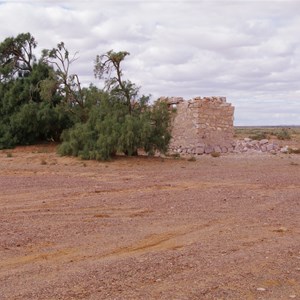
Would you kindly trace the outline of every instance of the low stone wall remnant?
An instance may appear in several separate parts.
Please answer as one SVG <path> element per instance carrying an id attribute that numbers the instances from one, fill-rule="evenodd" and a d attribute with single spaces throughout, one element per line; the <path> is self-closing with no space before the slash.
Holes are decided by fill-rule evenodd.
<path id="1" fill-rule="evenodd" d="M 284 152 L 280 150 L 282 149 L 278 143 L 271 141 L 267 139 L 257 140 L 253 140 L 249 138 L 245 138 L 242 140 L 236 140 L 235 142 L 234 149 L 233 153 L 258 152 L 269 152 L 273 154 L 274 154 L 280 151 Z"/>

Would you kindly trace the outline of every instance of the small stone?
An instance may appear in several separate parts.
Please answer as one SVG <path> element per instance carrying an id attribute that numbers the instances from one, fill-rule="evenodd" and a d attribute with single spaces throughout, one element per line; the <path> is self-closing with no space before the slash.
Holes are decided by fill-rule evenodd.
<path id="1" fill-rule="evenodd" d="M 288 151 L 288 146 L 286 146 L 280 149 L 281 154 L 282 153 L 288 153 L 289 149 Z"/>
<path id="2" fill-rule="evenodd" d="M 267 151 L 267 147 L 263 145 L 262 147 L 261 145 L 261 150 L 262 152 L 266 152 Z"/>
<path id="3" fill-rule="evenodd" d="M 253 140 L 250 138 L 244 138 L 244 141 L 247 142 L 251 142 Z"/>
<path id="4" fill-rule="evenodd" d="M 257 291 L 266 291 L 266 289 L 261 287 L 257 288 Z"/>
<path id="5" fill-rule="evenodd" d="M 198 154 L 199 155 L 204 153 L 204 147 L 202 147 L 198 146 L 196 149 L 196 154 Z"/>
<path id="6" fill-rule="evenodd" d="M 228 152 L 228 148 L 226 146 L 222 146 L 221 149 L 222 153 L 227 153 Z"/>
<path id="7" fill-rule="evenodd" d="M 292 294 L 294 295 L 289 295 L 289 298 L 296 298 L 296 295 Z"/>
<path id="8" fill-rule="evenodd" d="M 211 154 L 209 153 L 213 152 L 213 148 L 210 146 L 206 146 L 204 152 L 207 154 Z"/>
<path id="9" fill-rule="evenodd" d="M 220 147 L 221 146 L 215 146 L 214 149 L 215 152 L 221 153 L 222 151 Z"/>

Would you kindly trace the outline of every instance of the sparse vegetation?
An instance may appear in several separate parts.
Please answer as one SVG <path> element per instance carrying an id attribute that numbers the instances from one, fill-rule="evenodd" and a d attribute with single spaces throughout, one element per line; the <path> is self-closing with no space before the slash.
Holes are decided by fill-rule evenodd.
<path id="1" fill-rule="evenodd" d="M 47 165 L 47 161 L 45 159 L 41 159 L 41 165 Z"/>
<path id="2" fill-rule="evenodd" d="M 168 154 L 167 157 L 170 157 L 176 159 L 180 159 L 180 154 L 178 153 L 171 153 L 173 154 Z"/>
<path id="3" fill-rule="evenodd" d="M 288 148 L 288 153 L 291 154 L 300 154 L 300 148 Z"/>
<path id="4" fill-rule="evenodd" d="M 221 155 L 221 153 L 219 152 L 213 151 L 212 153 L 211 151 L 211 156 L 215 158 L 222 156 Z"/>
<path id="5" fill-rule="evenodd" d="M 195 156 L 191 156 L 191 157 L 186 160 L 190 162 L 195 162 L 196 161 L 196 157 Z"/>
<path id="6" fill-rule="evenodd" d="M 289 129 L 283 128 L 278 131 L 275 131 L 274 134 L 279 140 L 289 140 L 291 139 L 291 135 L 288 130 Z"/>
<path id="7" fill-rule="evenodd" d="M 300 127 L 299 127 L 293 126 L 295 127 L 235 127 L 235 138 L 240 139 L 242 139 L 248 137 L 254 140 L 269 139 L 274 138 L 280 140 L 287 140 L 294 139 L 298 141 L 300 141 Z"/>
<path id="8" fill-rule="evenodd" d="M 249 138 L 253 139 L 254 140 L 258 140 L 267 139 L 268 136 L 267 136 L 266 132 L 258 132 L 256 133 L 255 133 L 249 136 Z"/>

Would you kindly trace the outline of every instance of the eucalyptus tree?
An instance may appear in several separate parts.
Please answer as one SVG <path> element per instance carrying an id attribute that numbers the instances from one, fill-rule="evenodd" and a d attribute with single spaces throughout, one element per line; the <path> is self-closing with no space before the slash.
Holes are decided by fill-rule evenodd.
<path id="1" fill-rule="evenodd" d="M 22 33 L 15 37 L 9 37 L 4 40 L 0 45 L 0 82 L 11 80 L 16 75 L 20 77 L 29 75 L 27 74 L 33 71 L 33 65 L 36 61 L 36 58 L 33 52 L 37 45 L 35 38 L 29 33 Z"/>
<path id="2" fill-rule="evenodd" d="M 49 79 L 43 83 L 44 91 L 50 88 L 56 88 L 64 100 L 65 104 L 67 104 L 69 111 L 78 115 L 79 118 L 84 121 L 87 118 L 85 109 L 85 101 L 84 90 L 82 89 L 78 74 L 71 73 L 70 70 L 71 65 L 78 59 L 77 52 L 71 56 L 64 43 L 65 42 L 60 42 L 56 48 L 50 49 L 44 49 L 42 52 L 42 61 L 49 65 L 53 67 L 55 71 Z"/>
<path id="3" fill-rule="evenodd" d="M 107 91 L 118 97 L 119 101 L 123 102 L 127 107 L 130 114 L 132 113 L 132 108 L 136 101 L 139 90 L 139 88 L 129 80 L 123 80 L 123 72 L 121 66 L 121 64 L 124 60 L 130 53 L 126 51 L 115 52 L 111 50 L 106 53 L 101 55 L 97 55 L 95 61 L 94 70 L 94 74 L 96 78 L 103 79 L 105 82 L 105 87 Z"/>

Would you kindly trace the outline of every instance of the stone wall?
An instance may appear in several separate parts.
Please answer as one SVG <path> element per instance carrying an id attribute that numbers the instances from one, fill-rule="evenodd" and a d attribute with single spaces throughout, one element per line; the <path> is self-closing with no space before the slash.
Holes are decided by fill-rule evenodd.
<path id="1" fill-rule="evenodd" d="M 186 101 L 182 98 L 175 97 L 171 98 L 165 98 L 161 99 L 168 103 L 169 107 L 175 110 L 172 123 L 172 138 L 169 151 L 182 154 L 192 154 L 199 155 L 205 153 L 209 154 L 214 151 L 224 153 L 233 151 L 234 141 L 233 142 L 234 129 L 233 125 L 234 107 L 229 103 L 227 103 L 225 97 L 199 97 Z"/>

